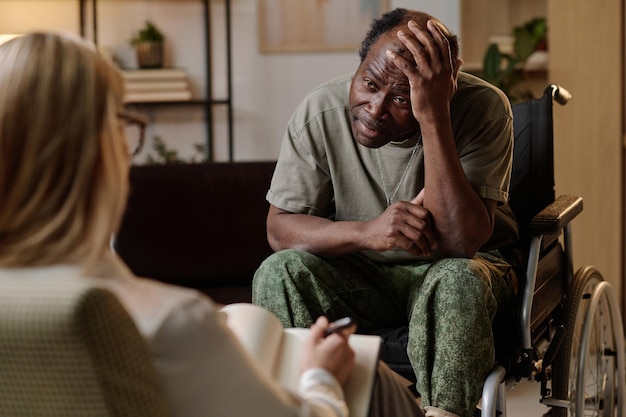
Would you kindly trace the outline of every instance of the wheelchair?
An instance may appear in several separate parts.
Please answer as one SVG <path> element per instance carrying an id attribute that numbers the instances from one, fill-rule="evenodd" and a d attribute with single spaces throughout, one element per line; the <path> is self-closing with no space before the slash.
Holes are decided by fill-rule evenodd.
<path id="1" fill-rule="evenodd" d="M 555 198 L 553 148 L 553 103 L 566 104 L 571 97 L 568 91 L 555 84 L 546 87 L 541 97 L 512 105 L 515 140 L 509 204 L 517 219 L 520 231 L 520 240 L 502 252 L 514 267 L 519 283 L 518 335 L 515 339 L 517 347 L 507 351 L 504 359 L 497 353 L 496 364 L 486 379 L 478 413 L 484 417 L 506 417 L 506 392 L 523 379 L 539 382 L 540 402 L 548 406 L 549 417 L 620 416 L 624 415 L 624 340 L 622 318 L 614 289 L 594 266 L 586 266 L 573 273 L 571 222 L 583 209 L 582 197 L 563 195 Z M 383 339 L 381 358 L 395 371 L 414 381 L 406 352 L 406 328 L 380 332 Z"/>

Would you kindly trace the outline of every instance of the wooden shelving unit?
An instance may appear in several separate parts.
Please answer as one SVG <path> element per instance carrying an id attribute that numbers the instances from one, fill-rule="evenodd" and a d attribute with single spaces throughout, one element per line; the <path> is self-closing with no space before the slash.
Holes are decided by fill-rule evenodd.
<path id="1" fill-rule="evenodd" d="M 225 106 L 227 111 L 228 147 L 228 157 L 231 162 L 234 158 L 233 117 L 232 88 L 231 23 L 231 0 L 224 0 L 225 8 L 225 38 L 226 54 L 225 58 L 226 72 L 226 96 L 219 98 L 213 97 L 212 80 L 212 64 L 211 25 L 211 7 L 210 0 L 199 0 L 203 6 L 203 21 L 205 52 L 205 98 L 184 101 L 133 103 L 144 106 L 156 107 L 179 106 L 202 106 L 204 110 L 206 129 L 206 142 L 208 153 L 208 161 L 214 161 L 213 143 L 214 139 L 214 106 Z M 90 7 L 92 11 L 91 15 L 92 19 L 91 24 L 92 31 L 91 38 L 94 43 L 98 44 L 98 0 L 78 0 L 80 21 L 80 32 L 83 37 L 87 37 L 87 8 Z"/>

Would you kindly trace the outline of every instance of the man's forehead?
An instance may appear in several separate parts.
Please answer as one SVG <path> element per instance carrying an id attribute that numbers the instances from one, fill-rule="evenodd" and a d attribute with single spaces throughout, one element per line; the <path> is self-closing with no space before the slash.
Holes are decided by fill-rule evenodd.
<path id="1" fill-rule="evenodd" d="M 360 67 L 360 71 L 364 74 L 382 83 L 393 85 L 396 90 L 404 92 L 410 89 L 408 78 L 393 62 L 384 52 L 379 50 L 379 53 L 374 57 L 370 52 L 369 58 L 364 61 Z M 411 55 L 409 59 L 413 59 Z"/>
<path id="2" fill-rule="evenodd" d="M 412 55 L 408 49 L 404 44 L 397 36 L 397 32 L 400 27 L 395 28 L 383 35 L 376 41 L 373 49 L 376 49 L 379 54 L 382 50 L 382 54 L 386 54 L 386 50 L 390 50 L 401 55 L 406 58 L 412 60 L 414 59 Z"/>
<path id="3" fill-rule="evenodd" d="M 416 22 L 418 26 L 424 29 L 427 29 L 427 23 L 430 19 L 445 35 L 450 35 L 449 29 L 440 21 L 436 18 L 432 16 L 425 13 L 412 11 L 408 13 L 406 22 L 401 23 L 398 27 L 391 29 L 391 32 L 396 32 L 400 27 L 405 26 L 410 19 Z"/>
<path id="4" fill-rule="evenodd" d="M 449 34 L 449 30 L 439 21 L 435 18 L 429 15 L 417 12 L 414 12 L 409 15 L 409 19 L 384 33 L 376 40 L 372 46 L 372 49 L 379 48 L 388 49 L 401 55 L 410 60 L 414 60 L 413 56 L 404 44 L 397 36 L 398 31 L 407 26 L 409 20 L 413 20 L 416 22 L 419 27 L 427 30 L 427 24 L 428 20 L 432 20 L 442 32 L 445 36 Z"/>

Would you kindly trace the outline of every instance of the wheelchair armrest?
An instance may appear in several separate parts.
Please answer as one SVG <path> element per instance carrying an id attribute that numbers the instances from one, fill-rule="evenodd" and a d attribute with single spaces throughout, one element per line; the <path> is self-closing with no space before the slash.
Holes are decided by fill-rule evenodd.
<path id="1" fill-rule="evenodd" d="M 546 207 L 533 217 L 531 221 L 531 230 L 534 235 L 550 235 L 558 232 L 575 218 L 583 210 L 583 201 L 582 197 L 569 195 L 562 195 L 557 197 L 555 201 Z"/>

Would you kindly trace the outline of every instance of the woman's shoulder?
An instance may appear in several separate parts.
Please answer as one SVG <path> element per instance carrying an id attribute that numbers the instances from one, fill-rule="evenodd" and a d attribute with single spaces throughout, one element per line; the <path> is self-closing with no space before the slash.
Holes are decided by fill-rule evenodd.
<path id="1" fill-rule="evenodd" d="M 158 332 L 163 331 L 163 326 L 174 318 L 180 328 L 193 327 L 193 322 L 198 320 L 200 314 L 203 320 L 216 320 L 218 309 L 217 305 L 207 296 L 199 291 L 162 282 L 147 278 L 135 277 L 121 277 L 106 280 L 110 289 L 117 295 L 133 318 L 142 334 L 150 340 Z"/>

